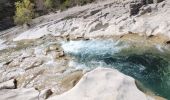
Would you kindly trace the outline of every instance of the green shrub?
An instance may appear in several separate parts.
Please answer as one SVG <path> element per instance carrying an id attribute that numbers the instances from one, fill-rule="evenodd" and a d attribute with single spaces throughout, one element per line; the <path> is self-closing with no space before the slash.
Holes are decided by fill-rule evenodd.
<path id="1" fill-rule="evenodd" d="M 33 18 L 34 18 L 35 13 L 34 12 L 34 7 L 33 3 L 30 2 L 30 0 L 24 0 L 22 1 L 17 1 L 15 4 L 16 9 L 15 13 L 14 20 L 16 24 L 22 24 L 27 23 Z"/>
<path id="2" fill-rule="evenodd" d="M 70 7 L 70 0 L 65 0 L 65 1 L 61 3 L 60 8 L 62 10 L 64 10 Z"/>
<path id="3" fill-rule="evenodd" d="M 79 0 L 79 5 L 85 5 L 85 4 L 93 2 L 95 0 Z"/>
<path id="4" fill-rule="evenodd" d="M 54 6 L 54 2 L 55 4 L 54 0 L 45 0 L 44 3 L 45 7 L 50 10 L 52 10 Z"/>

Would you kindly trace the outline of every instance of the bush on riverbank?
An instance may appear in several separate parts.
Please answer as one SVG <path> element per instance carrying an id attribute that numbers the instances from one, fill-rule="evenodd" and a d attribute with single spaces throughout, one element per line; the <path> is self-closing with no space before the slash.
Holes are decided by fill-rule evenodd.
<path id="1" fill-rule="evenodd" d="M 55 1 L 53 0 L 44 0 L 44 5 L 48 11 L 51 11 L 55 6 Z"/>
<path id="2" fill-rule="evenodd" d="M 16 9 L 15 13 L 14 20 L 16 24 L 21 24 L 28 23 L 33 17 L 34 19 L 35 14 L 34 11 L 34 7 L 33 9 L 34 5 L 33 2 L 32 4 L 30 0 L 24 0 L 22 1 L 17 1 L 15 4 Z"/>

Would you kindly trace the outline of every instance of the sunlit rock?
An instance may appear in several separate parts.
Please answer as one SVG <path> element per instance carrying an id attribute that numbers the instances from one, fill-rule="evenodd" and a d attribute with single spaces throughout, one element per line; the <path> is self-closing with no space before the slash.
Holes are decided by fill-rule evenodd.
<path id="1" fill-rule="evenodd" d="M 11 89 L 5 89 L 0 91 L 0 99 L 3 100 L 38 100 L 39 96 L 39 92 L 33 88 L 27 88 L 29 89 L 23 88 L 21 89 L 15 89 L 9 90 Z"/>
<path id="2" fill-rule="evenodd" d="M 118 71 L 114 69 L 102 68 L 98 68 L 84 75 L 81 79 L 76 86 L 69 91 L 63 94 L 49 98 L 48 100 L 95 100 L 93 99 L 102 100 L 153 100 L 155 99 L 149 96 L 148 96 L 142 92 L 136 87 L 135 80 L 132 78 L 123 74 Z"/>

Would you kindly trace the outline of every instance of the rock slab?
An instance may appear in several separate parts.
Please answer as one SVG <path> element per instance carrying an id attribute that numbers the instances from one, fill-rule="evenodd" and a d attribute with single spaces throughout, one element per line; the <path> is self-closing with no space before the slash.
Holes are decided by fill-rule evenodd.
<path id="1" fill-rule="evenodd" d="M 19 89 L 11 89 L 13 90 L 9 89 L 5 89 L 0 91 L 0 100 L 38 100 L 39 96 L 39 92 L 33 88 L 27 88 L 29 89 L 23 88 Z"/>
<path id="2" fill-rule="evenodd" d="M 142 92 L 136 87 L 135 80 L 131 77 L 125 75 L 114 69 L 104 68 L 98 68 L 84 75 L 74 88 L 73 88 L 69 91 L 57 96 L 54 96 L 48 99 L 49 100 L 154 100 L 154 98 L 152 98 L 146 95 Z"/>

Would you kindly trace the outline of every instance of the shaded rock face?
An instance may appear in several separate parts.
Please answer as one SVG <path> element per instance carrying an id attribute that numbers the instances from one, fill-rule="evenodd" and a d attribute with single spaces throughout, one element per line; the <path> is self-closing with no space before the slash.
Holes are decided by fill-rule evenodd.
<path id="1" fill-rule="evenodd" d="M 165 0 L 136 0 L 135 2 L 135 0 L 131 2 L 130 5 L 130 16 L 135 15 L 139 13 L 141 7 L 146 5 L 155 3 L 159 3 Z"/>
<path id="2" fill-rule="evenodd" d="M 131 17 L 133 15 L 139 14 L 137 13 L 139 12 L 141 7 L 142 7 L 144 3 L 140 2 L 131 2 L 130 5 L 130 13 Z"/>
<path id="3" fill-rule="evenodd" d="M 98 68 L 84 75 L 81 79 L 76 86 L 69 91 L 63 94 L 49 98 L 48 100 L 154 100 L 153 98 L 146 95 L 139 90 L 138 89 L 136 86 L 134 79 L 121 73 L 116 70 L 104 68 Z"/>
<path id="4" fill-rule="evenodd" d="M 14 17 L 15 9 L 15 5 L 14 4 L 15 0 L 1 0 L 0 3 L 0 31 L 3 30 L 4 30 L 10 27 L 14 26 L 13 15 Z"/>

